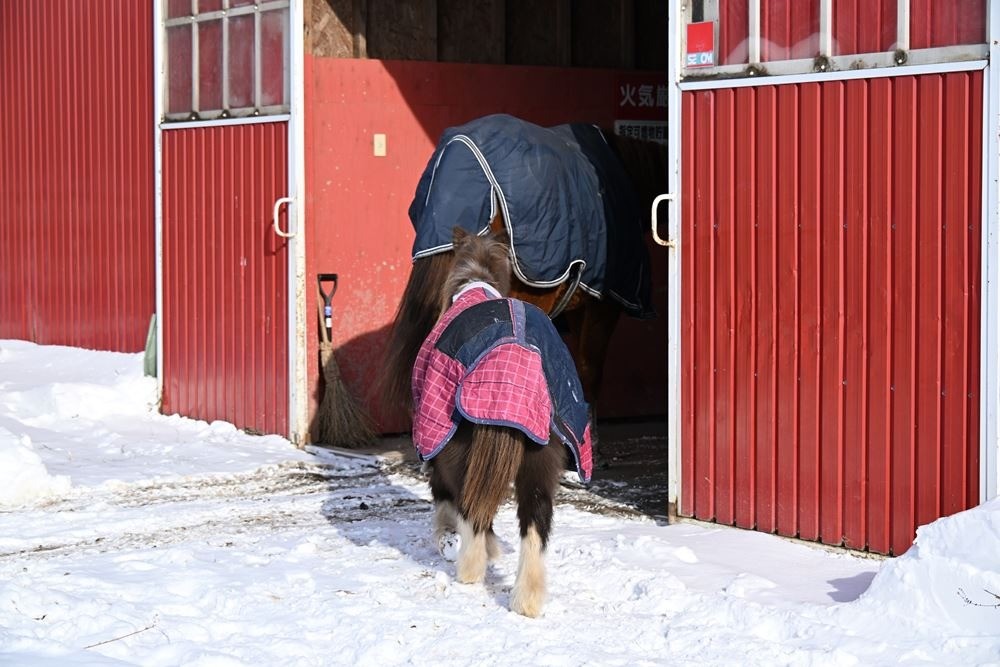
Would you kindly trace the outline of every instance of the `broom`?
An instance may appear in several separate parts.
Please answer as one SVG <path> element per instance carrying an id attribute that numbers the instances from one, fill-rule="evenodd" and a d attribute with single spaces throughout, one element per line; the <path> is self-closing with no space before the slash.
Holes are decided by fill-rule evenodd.
<path id="1" fill-rule="evenodd" d="M 320 361 L 325 387 L 314 422 L 313 432 L 318 442 L 336 447 L 353 448 L 365 447 L 374 444 L 375 434 L 370 419 L 344 385 L 333 351 L 331 340 L 332 330 L 332 298 L 336 291 L 338 282 L 338 274 L 318 274 L 318 311 L 321 336 L 319 345 Z M 333 286 L 329 294 L 323 290 L 323 282 L 332 282 Z"/>

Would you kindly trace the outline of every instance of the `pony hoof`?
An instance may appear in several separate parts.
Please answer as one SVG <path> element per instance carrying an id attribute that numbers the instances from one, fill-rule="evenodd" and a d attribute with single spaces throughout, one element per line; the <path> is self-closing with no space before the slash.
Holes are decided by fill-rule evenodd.
<path id="1" fill-rule="evenodd" d="M 511 610 L 517 613 L 530 618 L 536 618 L 541 615 L 543 608 L 543 601 L 539 596 L 531 595 L 525 595 L 517 591 L 512 594 L 511 603 Z"/>
<path id="2" fill-rule="evenodd" d="M 579 474 L 575 471 L 570 471 L 568 470 L 563 472 L 559 483 L 564 487 L 575 489 L 582 489 L 586 488 L 580 480 Z"/>
<path id="3" fill-rule="evenodd" d="M 464 563 L 459 561 L 456 573 L 456 578 L 460 583 L 467 584 L 475 584 L 483 582 L 485 578 L 485 561 L 481 563 Z"/>
<path id="4" fill-rule="evenodd" d="M 457 533 L 451 532 L 445 532 L 439 536 L 437 545 L 440 555 L 446 560 L 454 563 L 457 559 L 461 544 L 461 538 Z"/>

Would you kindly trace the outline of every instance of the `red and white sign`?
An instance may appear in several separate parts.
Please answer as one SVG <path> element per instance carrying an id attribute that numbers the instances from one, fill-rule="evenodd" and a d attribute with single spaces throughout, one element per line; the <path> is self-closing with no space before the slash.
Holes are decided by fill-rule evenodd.
<path id="1" fill-rule="evenodd" d="M 711 67 L 715 65 L 714 22 L 708 21 L 704 22 L 692 23 L 687 25 L 686 57 L 685 64 L 686 68 L 705 67 Z"/>

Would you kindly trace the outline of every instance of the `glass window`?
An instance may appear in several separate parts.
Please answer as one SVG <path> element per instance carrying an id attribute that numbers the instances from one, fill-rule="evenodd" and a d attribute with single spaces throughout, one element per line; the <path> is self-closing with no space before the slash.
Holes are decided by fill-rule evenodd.
<path id="1" fill-rule="evenodd" d="M 166 121 L 214 120 L 237 117 L 283 114 L 289 111 L 289 52 L 289 0 L 164 0 L 164 11 L 166 82 L 165 98 Z"/>
<path id="2" fill-rule="evenodd" d="M 892 51 L 897 48 L 898 33 L 897 20 L 898 0 L 842 0 L 832 4 L 832 55 L 845 55 Z"/>
<path id="3" fill-rule="evenodd" d="M 941 47 L 959 44 L 974 44 L 986 41 L 986 0 L 953 0 L 949 3 L 938 0 L 910 0 L 911 32 L 910 39 L 912 48 L 928 48 Z"/>
<path id="4" fill-rule="evenodd" d="M 749 62 L 748 42 L 749 32 L 749 6 L 747 0 L 735 0 L 726 4 L 721 16 L 717 6 L 704 8 L 697 20 L 702 21 L 719 21 L 719 64 L 726 65 L 734 65 L 745 64 Z"/>

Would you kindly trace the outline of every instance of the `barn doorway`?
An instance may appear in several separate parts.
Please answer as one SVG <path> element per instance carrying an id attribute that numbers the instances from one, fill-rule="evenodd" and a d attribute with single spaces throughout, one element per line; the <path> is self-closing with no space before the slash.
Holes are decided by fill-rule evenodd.
<path id="1" fill-rule="evenodd" d="M 341 277 L 333 313 L 335 354 L 344 383 L 369 411 L 384 435 L 407 431 L 407 416 L 382 413 L 371 380 L 409 271 L 413 231 L 406 214 L 418 180 L 443 130 L 492 113 L 507 113 L 544 126 L 583 121 L 597 124 L 606 130 L 666 142 L 667 6 L 661 2 L 620 0 L 594 3 L 498 0 L 476 3 L 433 0 L 414 2 L 314 0 L 307 4 L 306 101 L 308 275 L 335 272 Z M 624 425 L 621 438 L 608 436 L 609 462 L 624 467 L 628 455 L 612 451 L 615 441 L 624 449 L 647 451 L 642 468 L 666 479 L 666 255 L 656 252 L 650 237 L 656 319 L 645 321 L 622 318 L 614 335 L 598 411 L 601 420 Z M 632 440 L 645 431 L 655 446 L 637 448 Z M 309 378 L 320 377 L 311 349 Z M 656 503 L 665 515 L 667 501 L 665 487 Z"/>

